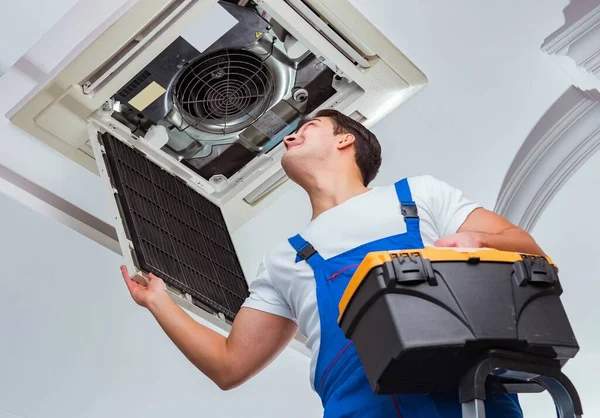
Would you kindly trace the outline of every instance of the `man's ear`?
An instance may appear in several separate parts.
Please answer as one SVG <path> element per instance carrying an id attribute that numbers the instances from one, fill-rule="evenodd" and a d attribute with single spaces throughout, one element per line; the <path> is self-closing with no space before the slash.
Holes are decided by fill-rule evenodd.
<path id="1" fill-rule="evenodd" d="M 355 140 L 355 136 L 352 134 L 348 133 L 346 134 L 338 135 L 339 139 L 338 140 L 337 148 L 339 149 L 343 149 L 354 144 Z"/>

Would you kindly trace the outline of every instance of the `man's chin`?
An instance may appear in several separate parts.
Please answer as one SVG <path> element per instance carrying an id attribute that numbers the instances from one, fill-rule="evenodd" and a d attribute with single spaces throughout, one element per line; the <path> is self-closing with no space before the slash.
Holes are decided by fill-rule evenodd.
<path id="1" fill-rule="evenodd" d="M 283 165 L 284 161 L 286 164 L 291 163 L 291 160 L 295 158 L 293 151 L 293 149 L 290 149 L 286 150 L 281 159 Z"/>
<path id="2" fill-rule="evenodd" d="M 281 165 L 284 171 L 289 177 L 293 177 L 293 173 L 298 169 L 301 163 L 297 157 L 289 154 L 289 150 L 281 157 Z"/>

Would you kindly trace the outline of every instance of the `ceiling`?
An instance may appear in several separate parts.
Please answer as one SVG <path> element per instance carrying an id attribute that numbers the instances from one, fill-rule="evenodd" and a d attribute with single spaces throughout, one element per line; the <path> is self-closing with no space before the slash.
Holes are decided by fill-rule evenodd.
<path id="1" fill-rule="evenodd" d="M 147 315 L 129 302 L 116 275 L 119 259 L 105 249 L 1 196 L 0 216 L 12 222 L 0 222 L 0 238 L 0 263 L 7 266 L 3 274 L 14 279 L 0 281 L 0 324 L 3 340 L 13 342 L 0 348 L 0 357 L 7 365 L 0 378 L 0 418 L 135 416 L 149 417 L 218 410 L 221 416 L 282 416 L 288 405 L 300 401 L 304 408 L 292 411 L 300 416 L 319 416 L 319 406 L 307 387 L 307 359 L 288 349 L 266 374 L 232 396 L 218 392 L 182 359 Z M 388 0 L 351 0 L 355 5 L 428 76 L 429 86 L 372 128 L 382 142 L 385 160 L 375 184 L 385 184 L 406 176 L 428 173 L 464 190 L 470 197 L 492 208 L 507 170 L 525 138 L 550 106 L 570 87 L 572 80 L 539 48 L 546 37 L 564 23 L 562 11 L 568 0 L 483 2 L 475 0 L 415 2 Z M 576 255 L 591 258 L 599 224 L 592 208 L 598 204 L 594 197 L 591 180 L 600 175 L 595 157 L 561 191 L 537 224 L 533 234 L 563 267 L 567 309 L 571 309 L 576 333 L 586 345 L 581 358 L 569 366 L 577 382 L 593 387 L 591 380 L 600 363 L 591 311 L 599 316 L 589 288 L 600 271 L 595 268 L 583 271 Z M 0 80 L 2 115 L 31 88 L 36 71 L 48 72 L 79 38 L 127 1 L 109 0 L 89 14 L 89 0 L 59 0 L 50 9 L 42 0 L 34 0 L 26 12 L 12 9 L 0 16 L 1 39 L 10 39 L 1 46 L 0 73 L 28 53 L 19 70 L 7 73 Z M 11 140 L 0 154 L 0 162 L 106 221 L 111 221 L 99 179 L 1 121 L 0 133 Z M 280 240 L 295 233 L 309 219 L 310 211 L 305 194 L 295 187 L 235 233 L 234 237 L 246 274 L 251 278 L 263 253 Z M 525 404 L 533 417 L 551 407 L 548 398 L 538 397 Z M 585 207 L 566 219 L 564 213 L 583 195 Z M 271 399 L 275 389 L 282 400 L 270 404 L 268 411 L 255 399 Z M 52 31 L 45 38 L 41 35 L 58 22 L 61 33 L 71 32 L 65 40 Z M 582 237 L 580 220 L 585 218 L 587 234 Z M 276 389 L 266 380 L 271 376 L 277 382 Z M 61 17 L 72 7 L 70 14 L 60 22 Z"/>
<path id="2" fill-rule="evenodd" d="M 2 53 L 0 57 L 0 75 L 9 68 L 57 22 L 64 15 L 77 3 L 77 0 L 62 0 L 55 2 L 51 2 L 35 1 L 28 4 L 32 7 L 5 7 L 0 19 L 0 39 L 2 39 Z"/>

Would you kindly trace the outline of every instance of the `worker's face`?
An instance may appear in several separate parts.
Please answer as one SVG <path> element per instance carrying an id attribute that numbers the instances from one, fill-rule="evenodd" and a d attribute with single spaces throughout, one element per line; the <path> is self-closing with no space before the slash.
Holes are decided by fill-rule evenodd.
<path id="1" fill-rule="evenodd" d="M 281 162 L 284 169 L 290 178 L 297 177 L 296 174 L 305 170 L 314 170 L 316 166 L 325 161 L 329 162 L 334 161 L 334 157 L 337 152 L 345 146 L 349 145 L 347 136 L 352 141 L 353 136 L 344 134 L 334 135 L 334 126 L 332 120 L 327 117 L 320 117 L 307 120 L 294 134 L 285 137 L 284 142 L 286 150 Z"/>

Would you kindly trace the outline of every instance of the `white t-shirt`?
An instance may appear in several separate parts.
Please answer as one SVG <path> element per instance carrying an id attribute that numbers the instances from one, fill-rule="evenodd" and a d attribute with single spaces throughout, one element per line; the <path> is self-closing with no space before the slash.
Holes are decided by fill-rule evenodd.
<path id="1" fill-rule="evenodd" d="M 249 285 L 250 295 L 242 306 L 252 308 L 289 318 L 297 322 L 300 332 L 307 337 L 306 345 L 312 354 L 310 379 L 313 384 L 320 339 L 320 325 L 317 305 L 315 281 L 312 268 L 305 262 L 296 262 L 296 252 L 286 239 L 266 254 L 259 267 L 257 276 Z M 373 188 L 367 192 L 352 198 L 320 215 L 308 224 L 300 233 L 326 260 L 363 244 L 406 231 L 406 225 L 402 216 L 394 184 L 387 186 Z M 425 246 L 432 246 L 437 239 L 455 233 L 471 212 L 479 206 L 465 197 L 462 192 L 431 176 L 419 176 L 408 179 L 412 197 L 418 208 L 421 236 Z"/>

